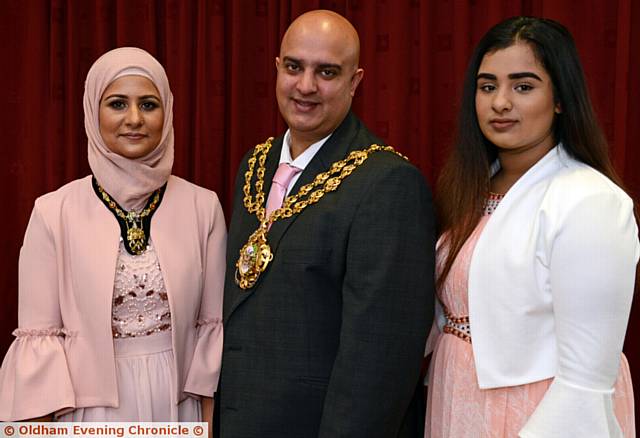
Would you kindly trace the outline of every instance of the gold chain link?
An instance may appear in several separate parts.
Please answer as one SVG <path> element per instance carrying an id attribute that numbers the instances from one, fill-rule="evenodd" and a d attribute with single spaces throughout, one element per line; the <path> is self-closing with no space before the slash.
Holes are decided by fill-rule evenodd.
<path id="1" fill-rule="evenodd" d="M 236 263 L 235 280 L 237 285 L 244 291 L 252 288 L 273 258 L 273 254 L 267 240 L 267 234 L 272 223 L 279 219 L 291 217 L 319 201 L 326 193 L 334 191 L 340 186 L 341 182 L 368 158 L 371 153 L 378 151 L 389 151 L 407 160 L 405 156 L 397 152 L 390 146 L 382 146 L 375 144 L 364 150 L 353 151 L 344 159 L 333 163 L 328 171 L 317 174 L 312 182 L 301 187 L 297 194 L 286 197 L 281 207 L 273 212 L 269 218 L 265 218 L 265 212 L 264 203 L 265 195 L 263 190 L 266 158 L 271 147 L 273 138 L 269 138 L 265 143 L 257 145 L 248 161 L 248 168 L 245 174 L 245 184 L 243 188 L 244 197 L 243 202 L 249 213 L 255 213 L 260 223 L 259 227 L 252 233 L 247 242 L 240 250 L 239 257 Z M 259 164 L 256 171 L 255 194 L 255 200 L 251 194 L 251 182 L 256 164 Z"/>
<path id="2" fill-rule="evenodd" d="M 334 162 L 328 171 L 317 174 L 312 182 L 301 187 L 297 194 L 286 197 L 281 207 L 273 212 L 266 222 L 272 223 L 279 219 L 284 219 L 301 212 L 305 208 L 318 202 L 326 193 L 334 191 L 338 188 L 344 179 L 348 176 L 368 158 L 371 153 L 379 151 L 386 151 L 391 152 L 408 161 L 408 158 L 395 150 L 392 146 L 384 146 L 373 144 L 366 149 L 352 151 L 345 159 Z M 256 145 L 252 155 L 248 161 L 248 168 L 245 174 L 245 183 L 243 187 L 244 198 L 243 202 L 249 213 L 255 213 L 261 223 L 265 222 L 265 210 L 264 205 L 265 195 L 263 190 L 266 158 L 268 153 L 272 146 L 273 137 L 269 137 L 264 143 Z M 256 172 L 255 193 L 255 201 L 251 193 L 251 182 L 256 164 L 259 163 Z"/>
<path id="3" fill-rule="evenodd" d="M 139 213 L 132 211 L 127 212 L 123 211 L 102 187 L 98 183 L 97 187 L 100 194 L 109 207 L 117 216 L 126 221 L 130 221 L 141 220 L 153 212 L 156 208 L 159 202 L 160 196 L 160 189 L 156 190 L 153 196 L 153 199 L 149 206 Z"/>

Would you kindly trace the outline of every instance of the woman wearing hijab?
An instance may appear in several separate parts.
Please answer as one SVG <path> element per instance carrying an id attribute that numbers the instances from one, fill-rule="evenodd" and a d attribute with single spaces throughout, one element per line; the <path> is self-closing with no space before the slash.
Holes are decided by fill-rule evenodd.
<path id="1" fill-rule="evenodd" d="M 36 200 L 20 254 L 19 267 L 19 327 L 0 371 L 0 421 L 11 421 L 54 416 L 63 421 L 206 421 L 212 412 L 211 399 L 217 387 L 222 349 L 222 295 L 226 231 L 223 214 L 215 193 L 171 175 L 174 153 L 172 114 L 173 98 L 164 69 L 149 53 L 137 48 L 118 48 L 103 55 L 91 66 L 85 85 L 84 104 L 89 163 L 93 174 L 72 182 Z"/>
<path id="2" fill-rule="evenodd" d="M 439 326 L 431 334 L 429 346 L 436 345 L 431 365 L 425 436 L 430 438 L 499 437 L 592 438 L 635 438 L 633 395 L 628 363 L 621 353 L 629 315 L 640 248 L 632 198 L 625 193 L 609 159 L 607 145 L 592 108 L 576 48 L 568 29 L 553 20 L 515 16 L 496 25 L 481 39 L 472 56 L 466 73 L 456 144 L 440 178 L 436 203 L 442 229 L 437 252 Z"/>

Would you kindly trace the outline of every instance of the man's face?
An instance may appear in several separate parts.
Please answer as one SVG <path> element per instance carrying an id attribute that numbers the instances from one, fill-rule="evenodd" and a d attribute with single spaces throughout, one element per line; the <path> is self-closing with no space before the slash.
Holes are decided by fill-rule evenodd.
<path id="1" fill-rule="evenodd" d="M 292 140 L 310 144 L 323 138 L 335 130 L 347 114 L 357 87 L 363 75 L 363 70 L 356 67 L 357 57 L 352 48 L 338 32 L 328 34 L 324 32 L 317 33 L 294 29 L 290 29 L 282 43 L 280 57 L 276 58 L 277 75 L 276 94 L 280 111 L 291 132 Z"/>

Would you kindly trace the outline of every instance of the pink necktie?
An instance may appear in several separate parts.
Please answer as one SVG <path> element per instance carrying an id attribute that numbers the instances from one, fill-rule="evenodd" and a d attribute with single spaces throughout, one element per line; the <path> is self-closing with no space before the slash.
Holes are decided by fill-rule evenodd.
<path id="1" fill-rule="evenodd" d="M 281 207 L 286 194 L 287 190 L 292 178 L 302 170 L 286 163 L 281 163 L 278 168 L 274 176 L 272 185 L 268 196 L 266 208 L 266 217 L 268 218 L 272 212 Z"/>

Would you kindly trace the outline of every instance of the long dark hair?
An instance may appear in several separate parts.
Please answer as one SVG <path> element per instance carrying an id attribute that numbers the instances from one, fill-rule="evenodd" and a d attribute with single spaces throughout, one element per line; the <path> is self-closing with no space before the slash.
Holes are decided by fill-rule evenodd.
<path id="1" fill-rule="evenodd" d="M 448 253 L 438 279 L 439 287 L 448 274 L 455 258 L 479 221 L 484 201 L 489 190 L 490 178 L 490 165 L 497 157 L 497 148 L 483 136 L 478 123 L 475 105 L 477 74 L 485 54 L 509 47 L 518 42 L 524 42 L 530 45 L 538 62 L 544 67 L 552 81 L 555 101 L 560 105 L 561 113 L 555 117 L 553 129 L 554 142 L 562 142 L 565 149 L 570 156 L 594 168 L 622 187 L 608 155 L 608 146 L 604 135 L 598 124 L 589 96 L 583 71 L 572 36 L 564 26 L 552 20 L 532 17 L 512 17 L 494 26 L 483 36 L 472 54 L 465 76 L 455 144 L 451 154 L 439 177 L 436 198 L 436 205 L 441 233 L 447 232 Z"/>

